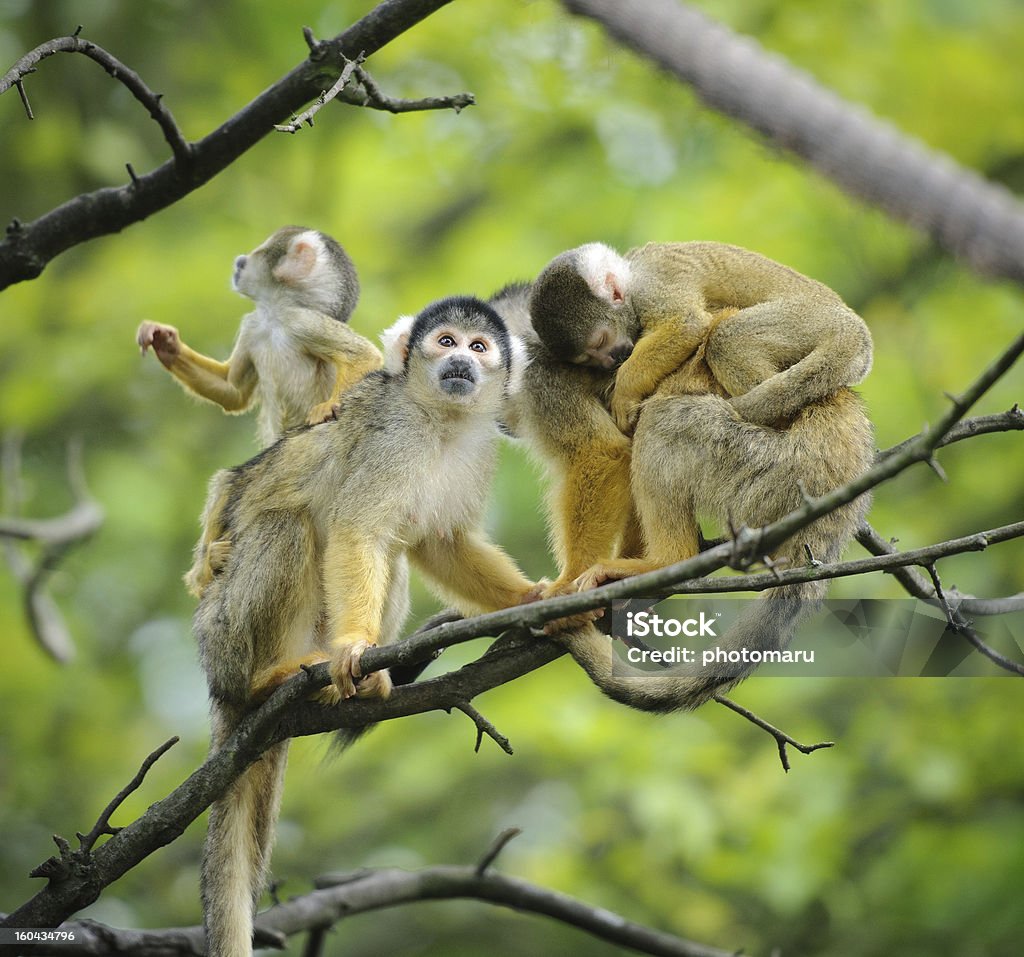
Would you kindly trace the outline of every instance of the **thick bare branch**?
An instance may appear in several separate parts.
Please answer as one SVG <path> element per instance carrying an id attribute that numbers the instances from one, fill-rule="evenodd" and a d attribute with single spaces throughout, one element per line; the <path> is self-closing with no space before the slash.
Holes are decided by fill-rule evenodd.
<path id="1" fill-rule="evenodd" d="M 660 957 L 733 957 L 735 950 L 726 951 L 655 930 L 556 891 L 476 866 L 434 866 L 411 872 L 395 868 L 367 870 L 318 879 L 316 890 L 276 905 L 256 917 L 256 941 L 283 947 L 289 937 L 300 933 L 326 930 L 352 915 L 424 901 L 462 899 L 476 900 L 526 913 L 548 917 L 628 950 Z M 204 954 L 204 935 L 200 926 L 159 931 L 120 930 L 89 921 L 65 924 L 60 930 L 74 935 L 75 941 L 47 947 L 48 953 L 116 955 L 123 957 L 187 957 Z"/>
<path id="2" fill-rule="evenodd" d="M 352 700 L 331 709 L 307 700 L 312 690 L 330 681 L 323 664 L 288 681 L 258 709 L 247 716 L 226 743 L 174 791 L 89 854 L 70 850 L 62 856 L 65 878 L 52 882 L 0 922 L 0 927 L 53 927 L 96 899 L 104 887 L 113 882 L 154 851 L 176 839 L 228 786 L 238 775 L 274 743 L 285 738 L 317 733 L 328 728 L 361 728 L 373 723 L 432 710 L 450 710 L 490 689 L 527 674 L 561 656 L 565 652 L 554 644 L 521 633 L 502 636 L 482 657 L 458 670 L 421 683 L 398 687 L 388 700 Z"/>
<path id="3" fill-rule="evenodd" d="M 274 129 L 333 84 L 343 69 L 342 57 L 368 56 L 452 0 L 385 0 L 340 36 L 313 44 L 308 58 L 207 136 L 190 146 L 187 165 L 174 158 L 121 187 L 102 189 L 78 196 L 29 223 L 13 222 L 0 243 L 0 288 L 38 276 L 55 256 L 87 240 L 119 231 L 175 203 L 217 175 Z"/>
<path id="4" fill-rule="evenodd" d="M 1024 282 L 1024 205 L 1009 191 L 958 165 L 950 156 L 929 149 L 858 106 L 851 105 L 776 54 L 768 53 L 751 37 L 742 37 L 677 0 L 562 0 L 568 10 L 597 20 L 617 39 L 687 82 L 709 106 L 737 119 L 766 136 L 773 144 L 797 155 L 853 195 L 874 204 L 931 236 L 936 242 L 981 272 Z"/>

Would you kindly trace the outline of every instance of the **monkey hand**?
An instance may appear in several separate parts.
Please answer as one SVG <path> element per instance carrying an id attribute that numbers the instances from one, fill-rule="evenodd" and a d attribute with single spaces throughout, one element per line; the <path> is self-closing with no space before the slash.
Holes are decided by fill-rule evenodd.
<path id="1" fill-rule="evenodd" d="M 551 583 L 546 579 L 541 578 L 532 587 L 523 594 L 518 603 L 520 605 L 533 603 L 545 597 L 545 591 L 550 587 Z"/>
<path id="2" fill-rule="evenodd" d="M 140 324 L 135 338 L 143 356 L 151 346 L 159 360 L 167 367 L 179 356 L 181 343 L 178 330 L 172 326 L 148 321 Z"/>
<path id="3" fill-rule="evenodd" d="M 389 673 L 386 669 L 363 676 L 360 667 L 360 657 L 368 649 L 376 644 L 364 639 L 349 639 L 342 637 L 332 642 L 334 650 L 329 670 L 335 685 L 343 700 L 354 696 L 387 698 L 391 695 L 392 685 Z"/>
<path id="4" fill-rule="evenodd" d="M 632 435 L 644 400 L 642 396 L 638 397 L 616 386 L 610 404 L 610 412 L 617 428 L 627 436 Z"/>
<path id="5" fill-rule="evenodd" d="M 307 420 L 308 425 L 315 425 L 334 420 L 338 409 L 338 404 L 330 400 L 325 402 L 319 403 L 313 406 L 308 415 Z"/>
<path id="6" fill-rule="evenodd" d="M 574 629 L 590 623 L 603 615 L 605 610 L 598 608 L 552 620 L 543 625 L 543 633 L 550 636 Z M 579 590 L 574 580 L 559 578 L 555 583 L 549 583 L 543 580 L 537 583 L 535 589 L 538 593 L 538 600 L 561 597 L 565 595 L 576 594 Z"/>

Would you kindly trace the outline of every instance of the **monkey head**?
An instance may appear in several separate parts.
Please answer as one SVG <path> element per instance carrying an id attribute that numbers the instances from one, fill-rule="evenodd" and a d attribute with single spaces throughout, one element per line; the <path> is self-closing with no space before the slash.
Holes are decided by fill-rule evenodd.
<path id="1" fill-rule="evenodd" d="M 503 320 L 490 306 L 477 298 L 461 296 L 443 299 L 429 305 L 416 316 L 403 316 L 381 335 L 385 356 L 385 371 L 394 375 L 404 375 L 429 393 L 455 405 L 466 405 L 490 397 L 499 401 L 518 390 L 526 363 L 525 350 L 520 340 L 509 332 Z"/>
<path id="2" fill-rule="evenodd" d="M 599 243 L 590 243 L 560 254 L 544 268 L 532 286 L 529 302 L 532 324 L 540 339 L 557 360 L 609 370 L 617 368 L 629 356 L 640 333 L 640 324 L 630 296 L 630 265 L 622 256 L 609 247 Z"/>
<path id="3" fill-rule="evenodd" d="M 294 226 L 282 227 L 248 255 L 236 257 L 231 283 L 235 290 L 257 302 L 272 306 L 279 302 L 308 308 L 345 322 L 350 318 L 359 297 L 359 283 L 355 268 L 345 251 L 332 237 L 315 230 Z"/>

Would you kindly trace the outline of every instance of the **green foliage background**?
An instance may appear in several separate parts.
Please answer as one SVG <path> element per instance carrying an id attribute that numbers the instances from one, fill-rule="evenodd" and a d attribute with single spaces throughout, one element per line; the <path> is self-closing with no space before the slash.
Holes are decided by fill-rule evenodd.
<path id="1" fill-rule="evenodd" d="M 480 104 L 460 114 L 385 115 L 334 106 L 296 136 L 271 135 L 216 180 L 152 220 L 73 250 L 0 298 L 0 425 L 24 432 L 29 515 L 53 516 L 71 503 L 63 466 L 67 439 L 82 436 L 90 488 L 108 511 L 104 529 L 63 563 L 52 586 L 78 643 L 78 660 L 62 669 L 45 659 L 27 631 L 12 578 L 0 569 L 3 664 L 0 674 L 0 911 L 11 910 L 39 886 L 26 873 L 53 850 L 49 834 L 85 831 L 147 753 L 173 732 L 184 736 L 114 821 L 125 824 L 184 778 L 205 754 L 205 694 L 188 626 L 192 606 L 181 585 L 208 475 L 255 452 L 253 423 L 189 400 L 152 358 L 139 359 L 132 334 L 142 318 L 174 323 L 197 349 L 226 355 L 246 304 L 228 289 L 231 259 L 289 221 L 334 233 L 359 265 L 364 294 L 353 325 L 367 335 L 444 293 L 488 293 L 511 279 L 532 276 L 556 251 L 596 238 L 625 248 L 648 240 L 716 239 L 755 248 L 835 287 L 868 319 L 876 341 L 876 367 L 862 388 L 884 448 L 932 421 L 1022 324 L 1020 290 L 981 279 L 697 102 L 692 94 L 545 0 L 459 0 L 373 57 L 368 67 L 389 93 L 412 96 L 473 90 Z M 323 741 L 295 743 L 274 868 L 289 896 L 329 869 L 473 861 L 502 827 L 525 829 L 500 859 L 503 869 L 669 931 L 752 954 L 1005 955 L 1020 953 L 1024 833 L 1019 684 L 1010 679 L 750 680 L 736 697 L 803 740 L 836 739 L 836 749 L 800 758 L 785 776 L 769 738 L 720 707 L 662 719 L 632 713 L 603 699 L 568 660 L 481 699 L 480 706 L 516 746 L 513 758 L 487 744 L 474 756 L 474 730 L 462 716 L 432 715 L 383 727 L 342 760 L 328 762 Z M 1024 179 L 1024 8 L 1010 0 L 867 0 L 859 3 L 703 2 L 699 5 L 915 136 L 1019 190 Z M 0 0 L 0 63 L 76 26 L 139 71 L 166 99 L 190 139 L 202 136 L 304 57 L 300 26 L 332 36 L 372 7 L 370 0 L 301 0 L 288 4 Z M 125 161 L 143 172 L 166 157 L 157 129 L 122 88 L 81 56 L 48 59 L 27 84 L 38 119 L 28 123 L 14 92 L 0 100 L 0 220 L 31 219 L 78 192 L 125 181 Z M 1024 447 L 1018 434 L 977 439 L 942 453 L 948 485 L 921 466 L 879 491 L 870 520 L 908 548 L 1021 519 Z M 616 951 L 568 929 L 467 903 L 421 905 L 346 921 L 331 938 L 332 953 L 607 955 Z M 200 823 L 105 892 L 88 915 L 117 925 L 155 927 L 196 922 Z M 537 469 L 513 446 L 506 447 L 490 520 L 493 533 L 533 576 L 550 573 Z M 984 596 L 1024 589 L 1019 543 L 940 564 L 944 581 Z M 880 576 L 840 583 L 835 595 L 898 596 L 895 584 Z M 1021 397 L 1019 371 L 987 398 L 981 411 L 1001 411 Z M 448 668 L 483 646 L 444 655 Z M 417 617 L 434 608 L 418 590 Z"/>

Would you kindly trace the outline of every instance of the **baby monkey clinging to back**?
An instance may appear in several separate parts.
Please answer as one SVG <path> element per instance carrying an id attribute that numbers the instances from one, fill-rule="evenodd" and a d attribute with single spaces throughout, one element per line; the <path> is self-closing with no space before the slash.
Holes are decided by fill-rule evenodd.
<path id="1" fill-rule="evenodd" d="M 234 413 L 245 411 L 255 400 L 259 405 L 259 439 L 265 447 L 290 427 L 327 420 L 342 392 L 366 373 L 381 366 L 380 352 L 367 340 L 346 326 L 360 294 L 356 269 L 340 244 L 324 233 L 302 227 L 290 226 L 279 229 L 251 253 L 235 258 L 232 287 L 255 302 L 255 310 L 244 317 L 231 356 L 222 362 L 196 352 L 181 340 L 176 327 L 152 322 L 141 323 L 136 339 L 143 353 L 151 346 L 161 362 L 187 390 Z"/>
<path id="2" fill-rule="evenodd" d="M 589 244 L 559 255 L 541 273 L 528 292 L 531 321 L 548 357 L 567 366 L 592 367 L 599 384 L 618 365 L 609 407 L 619 430 L 610 442 L 607 431 L 570 442 L 547 439 L 548 447 L 568 449 L 561 471 L 563 513 L 553 523 L 565 542 L 576 525 L 589 523 L 601 533 L 583 538 L 588 548 L 563 546 L 567 559 L 551 592 L 573 591 L 663 567 L 697 554 L 700 538 L 698 515 L 714 519 L 723 526 L 761 528 L 800 507 L 804 495 L 820 496 L 852 480 L 870 466 L 874 452 L 872 431 L 863 404 L 851 388 L 871 369 L 872 343 L 866 324 L 831 289 L 755 252 L 717 242 L 651 243 L 623 256 L 603 244 Z M 607 693 L 636 707 L 659 711 L 695 707 L 726 682 L 711 676 L 671 676 L 633 681 L 612 674 L 607 641 L 591 627 L 566 635 L 571 652 Z M 825 594 L 825 581 L 771 589 L 721 642 L 731 647 L 772 648 L 787 642 L 793 623 Z M 833 562 L 854 533 L 869 501 L 866 495 L 813 522 L 774 551 L 770 558 L 793 568 L 813 560 Z M 559 422 L 540 411 L 525 421 L 551 432 Z M 631 447 L 623 450 L 623 433 L 634 432 Z M 551 397 L 552 407 L 565 406 L 564 398 Z"/>

